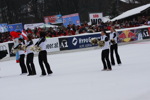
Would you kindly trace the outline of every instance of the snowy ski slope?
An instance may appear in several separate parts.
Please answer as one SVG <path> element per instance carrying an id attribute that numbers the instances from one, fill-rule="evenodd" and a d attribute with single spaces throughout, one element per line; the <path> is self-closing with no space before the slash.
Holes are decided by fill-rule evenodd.
<path id="1" fill-rule="evenodd" d="M 102 63 L 100 57 L 101 49 L 69 53 L 50 55 L 48 57 L 49 62 L 54 73 L 54 74 L 50 76 L 40 77 L 41 72 L 39 66 L 37 56 L 34 60 L 37 71 L 37 76 L 32 76 L 20 75 L 20 68 L 18 64 L 16 64 L 14 60 L 2 62 L 0 62 L 0 100 L 150 100 L 150 43 L 149 41 L 143 42 L 131 44 L 127 45 L 119 46 L 119 53 L 121 57 L 123 65 L 119 66 L 118 65 L 114 66 L 112 71 L 101 71 L 102 67 Z"/>

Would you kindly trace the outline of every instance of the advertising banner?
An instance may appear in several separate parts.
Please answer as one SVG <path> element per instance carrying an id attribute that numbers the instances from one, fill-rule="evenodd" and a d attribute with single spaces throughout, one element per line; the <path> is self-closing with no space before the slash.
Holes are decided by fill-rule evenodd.
<path id="1" fill-rule="evenodd" d="M 44 23 L 35 23 L 33 24 L 25 24 L 24 27 L 25 30 L 29 28 L 30 29 L 34 29 L 36 27 L 37 28 L 44 25 Z"/>
<path id="2" fill-rule="evenodd" d="M 59 14 L 59 15 L 48 16 L 44 17 L 44 20 L 45 24 L 56 24 L 63 23 L 62 17 L 63 16 Z"/>
<path id="3" fill-rule="evenodd" d="M 46 48 L 47 52 L 51 52 L 60 51 L 58 38 L 51 38 L 46 40 L 48 41 L 46 42 L 47 44 L 46 43 Z"/>
<path id="4" fill-rule="evenodd" d="M 150 38 L 150 35 L 149 28 L 142 28 L 144 29 L 140 29 L 141 31 L 141 35 L 142 33 L 143 39 L 145 39 Z"/>
<path id="5" fill-rule="evenodd" d="M 96 45 L 92 45 L 90 42 L 91 38 L 95 38 L 99 39 L 100 37 L 100 33 L 96 34 L 92 34 L 90 35 L 78 36 L 69 38 L 69 48 L 72 49 L 86 48 L 91 47 L 98 46 Z"/>
<path id="6" fill-rule="evenodd" d="M 80 25 L 80 20 L 79 15 L 80 14 L 77 13 L 73 14 L 62 16 L 63 20 L 63 25 L 65 26 L 75 24 L 76 25 Z"/>
<path id="7" fill-rule="evenodd" d="M 19 31 L 22 32 L 23 28 L 23 27 L 22 23 L 17 23 L 19 24 L 12 24 L 8 25 L 8 31 L 12 32 L 10 31 L 17 31 L 15 32 Z"/>
<path id="8" fill-rule="evenodd" d="M 90 13 L 89 15 L 90 23 L 93 25 L 97 24 L 102 21 L 103 17 L 103 13 Z"/>
<path id="9" fill-rule="evenodd" d="M 59 38 L 60 48 L 61 52 L 63 50 L 67 50 L 76 49 L 85 48 L 97 46 L 98 45 L 92 45 L 90 42 L 91 38 L 95 38 L 99 39 L 100 37 L 100 33 L 96 33 L 98 34 L 84 35 L 80 36 L 76 36 L 65 38 Z"/>
<path id="10" fill-rule="evenodd" d="M 0 31 L 1 33 L 8 32 L 8 26 L 5 22 L 4 24 L 0 24 Z"/>
<path id="11" fill-rule="evenodd" d="M 141 29 L 134 29 L 121 31 L 117 31 L 118 35 L 118 42 L 128 42 L 132 41 L 141 40 L 145 39 L 150 38 L 150 33 L 148 28 L 143 28 Z"/>
<path id="12" fill-rule="evenodd" d="M 68 42 L 69 44 L 68 38 L 59 38 L 60 51 L 65 50 L 69 50 L 69 45 Z"/>
<path id="13" fill-rule="evenodd" d="M 10 57 L 9 56 L 9 50 L 8 43 L 0 43 L 0 51 L 2 51 L 6 50 L 6 51 L 8 54 L 5 54 L 7 55 L 2 57 Z M 0 55 L 0 56 L 4 55 L 2 54 Z M 1 58 L 1 57 L 0 57 L 0 58 Z"/>

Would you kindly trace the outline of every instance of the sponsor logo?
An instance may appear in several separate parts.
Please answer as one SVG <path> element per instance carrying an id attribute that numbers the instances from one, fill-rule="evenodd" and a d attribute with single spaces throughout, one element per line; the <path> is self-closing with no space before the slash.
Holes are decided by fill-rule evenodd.
<path id="1" fill-rule="evenodd" d="M 48 44 L 46 45 L 46 49 L 49 49 L 58 48 L 58 42 L 56 43 Z"/>
<path id="2" fill-rule="evenodd" d="M 101 37 L 89 37 L 87 38 L 79 38 L 79 44 L 85 44 L 90 43 L 91 38 L 95 38 L 99 39 Z"/>
<path id="3" fill-rule="evenodd" d="M 148 31 L 149 30 L 145 29 L 143 31 L 143 37 L 148 37 L 149 35 Z"/>
<path id="4" fill-rule="evenodd" d="M 65 39 L 61 41 L 61 47 L 64 48 L 68 48 L 68 44 L 67 39 L 66 41 Z"/>
<path id="5" fill-rule="evenodd" d="M 77 38 L 74 37 L 72 41 L 72 43 L 75 47 L 76 46 L 78 42 Z"/>

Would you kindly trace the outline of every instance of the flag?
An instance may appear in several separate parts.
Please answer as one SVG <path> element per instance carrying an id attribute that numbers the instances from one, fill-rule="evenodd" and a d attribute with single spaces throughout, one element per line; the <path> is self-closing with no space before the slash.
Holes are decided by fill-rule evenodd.
<path id="1" fill-rule="evenodd" d="M 27 34 L 25 30 L 24 31 L 23 29 L 21 34 L 26 41 L 27 39 Z"/>
<path id="2" fill-rule="evenodd" d="M 14 31 L 13 31 L 9 33 L 11 34 L 10 35 L 14 38 L 19 38 L 20 35 L 21 34 Z"/>

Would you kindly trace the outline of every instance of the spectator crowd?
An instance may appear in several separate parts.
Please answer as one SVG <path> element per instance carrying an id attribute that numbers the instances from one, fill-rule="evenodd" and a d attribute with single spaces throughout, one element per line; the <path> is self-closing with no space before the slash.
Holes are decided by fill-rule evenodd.
<path id="1" fill-rule="evenodd" d="M 54 37 L 65 36 L 81 34 L 88 33 L 99 32 L 104 29 L 106 30 L 110 30 L 111 26 L 114 26 L 116 30 L 117 29 L 118 29 L 134 27 L 145 25 L 150 25 L 150 18 L 148 17 L 143 16 L 141 17 L 125 20 L 120 20 L 112 22 L 110 21 L 105 23 L 101 22 L 97 24 L 92 25 L 88 25 L 88 23 L 84 23 L 79 26 L 79 25 L 77 26 L 73 24 L 74 25 L 68 25 L 67 27 L 61 26 L 51 28 L 53 27 L 51 27 L 47 29 L 48 28 L 36 28 L 32 30 L 31 29 L 27 29 L 26 31 L 27 35 L 28 33 L 32 34 L 34 38 L 39 38 L 39 32 L 41 31 L 45 31 L 47 35 L 46 34 L 46 38 L 50 38 Z M 4 33 L 0 33 L 0 43 L 7 42 L 7 41 L 11 41 L 13 40 L 10 34 L 10 32 L 6 32 Z"/>

